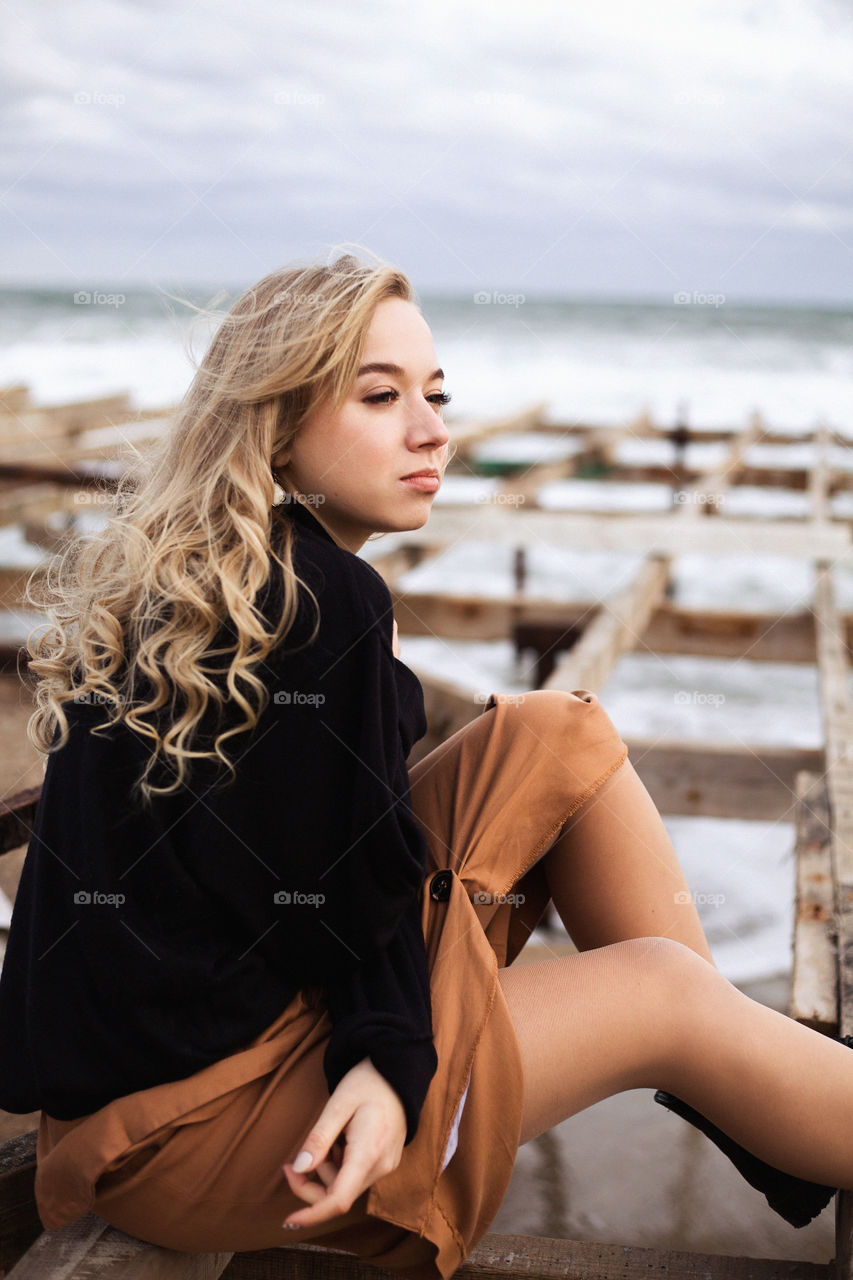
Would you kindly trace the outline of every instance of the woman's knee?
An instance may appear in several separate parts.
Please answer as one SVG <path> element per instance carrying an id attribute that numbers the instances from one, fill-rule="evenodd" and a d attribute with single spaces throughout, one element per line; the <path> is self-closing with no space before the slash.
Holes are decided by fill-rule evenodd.
<path id="1" fill-rule="evenodd" d="M 643 1003 L 650 1001 L 663 1012 L 668 1011 L 671 1022 L 683 1028 L 684 1019 L 701 1008 L 711 991 L 722 984 L 728 985 L 715 967 L 687 945 L 666 936 L 651 936 L 624 940 L 610 945 L 619 950 L 625 972 L 630 973 L 639 986 Z"/>
<path id="2" fill-rule="evenodd" d="M 496 701 L 510 706 L 517 726 L 530 730 L 539 738 L 547 738 L 554 734 L 563 735 L 582 718 L 593 716 L 605 723 L 610 723 L 596 695 L 586 690 L 571 692 L 555 689 L 540 689 L 518 694 L 493 694 Z"/>

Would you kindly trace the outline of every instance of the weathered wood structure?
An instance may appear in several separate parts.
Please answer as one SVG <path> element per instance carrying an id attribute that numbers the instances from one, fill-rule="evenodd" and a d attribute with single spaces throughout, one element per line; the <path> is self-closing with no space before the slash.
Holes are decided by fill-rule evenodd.
<path id="1" fill-rule="evenodd" d="M 497 480 L 488 501 L 454 500 L 452 482 L 422 530 L 393 536 L 371 558 L 391 588 L 400 635 L 486 640 L 507 639 L 537 650 L 536 682 L 544 688 L 600 690 L 622 655 L 634 651 L 813 664 L 818 672 L 824 739 L 820 748 L 719 745 L 683 740 L 628 739 L 631 758 L 662 813 L 783 820 L 795 824 L 797 865 L 791 1016 L 828 1034 L 853 1034 L 853 712 L 849 660 L 853 618 L 838 611 L 833 586 L 832 565 L 853 563 L 850 521 L 836 499 L 853 487 L 849 442 L 822 425 L 798 435 L 771 432 L 756 414 L 743 429 L 690 432 L 686 449 L 646 415 L 617 427 L 549 424 L 540 405 L 507 419 L 457 425 L 448 477 L 489 473 Z M 134 1241 L 92 1215 L 57 1232 L 42 1232 L 32 1199 L 36 1136 L 31 1132 L 0 1148 L 0 1270 L 16 1280 L 37 1277 L 336 1277 L 349 1280 L 381 1274 L 348 1255 L 308 1245 L 241 1254 L 183 1255 Z M 63 533 L 56 512 L 71 516 L 89 497 L 107 496 L 136 445 L 166 429 L 166 414 L 135 415 L 123 396 L 45 411 L 31 406 L 25 387 L 0 391 L 0 525 L 21 522 L 31 540 L 49 549 Z M 853 1192 L 838 1194 L 836 1260 L 828 1265 L 713 1256 L 529 1237 L 487 1235 L 458 1274 L 473 1277 L 732 1277 L 853 1277 Z M 690 550 L 714 556 L 729 551 L 796 556 L 814 565 L 815 589 L 812 607 L 793 612 L 694 609 L 675 604 L 669 592 L 673 558 Z M 538 599 L 526 588 L 524 547 L 533 544 L 643 552 L 631 579 L 599 601 Z M 503 596 L 407 590 L 403 574 L 461 539 L 473 538 L 516 549 L 515 590 Z M 668 509 L 654 513 L 606 510 L 554 511 L 539 500 L 546 483 L 585 476 L 615 484 L 643 481 L 667 485 L 673 493 Z M 419 671 L 427 700 L 429 730 L 413 761 L 482 711 L 477 691 Z M 727 513 L 727 497 L 744 485 L 768 486 L 805 495 L 807 511 L 798 518 L 735 517 Z M 515 432 L 544 433 L 565 443 L 565 457 L 543 461 L 478 463 L 478 447 Z M 38 787 L 0 801 L 0 855 L 26 843 L 39 798 Z M 0 607 L 17 608 L 26 572 L 0 569 Z M 691 445 L 717 445 L 717 457 L 703 465 L 691 459 Z M 659 445 L 659 458 L 637 458 L 637 442 Z M 5 665 L 21 660 L 20 643 L 6 641 Z"/>

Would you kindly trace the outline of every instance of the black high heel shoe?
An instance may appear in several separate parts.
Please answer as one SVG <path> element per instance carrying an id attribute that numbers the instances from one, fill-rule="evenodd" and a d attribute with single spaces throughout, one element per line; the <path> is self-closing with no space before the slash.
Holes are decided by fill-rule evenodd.
<path id="1" fill-rule="evenodd" d="M 770 1207 L 796 1229 L 806 1226 L 828 1205 L 838 1189 L 805 1180 L 780 1171 L 747 1151 L 692 1107 L 665 1091 L 656 1091 L 654 1100 L 690 1123 L 711 1140 L 732 1162 L 747 1182 L 757 1190 L 764 1194 Z M 853 1036 L 844 1036 L 838 1041 L 853 1049 Z"/>

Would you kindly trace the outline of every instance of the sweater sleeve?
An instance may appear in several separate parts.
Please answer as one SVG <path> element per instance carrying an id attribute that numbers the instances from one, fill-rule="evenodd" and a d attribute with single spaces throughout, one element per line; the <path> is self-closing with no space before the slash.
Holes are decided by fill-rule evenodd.
<path id="1" fill-rule="evenodd" d="M 414 1137 L 426 1092 L 438 1065 L 433 1040 L 428 969 L 419 898 L 426 871 L 426 840 L 412 813 L 404 751 L 411 745 L 401 734 L 407 717 L 400 705 L 397 664 L 392 651 L 392 603 L 386 585 L 372 571 L 362 576 L 358 601 L 352 600 L 348 638 L 341 622 L 334 636 L 324 633 L 327 654 L 336 645 L 320 683 L 326 697 L 318 712 L 324 747 L 323 766 L 328 782 L 337 776 L 342 784 L 337 796 L 344 832 L 316 885 L 325 898 L 321 917 L 326 948 L 337 949 L 337 961 L 321 976 L 333 1031 L 324 1055 L 324 1069 L 330 1093 L 351 1068 L 367 1056 L 397 1092 L 406 1111 L 407 1143 Z"/>
<path id="2" fill-rule="evenodd" d="M 428 974 L 418 901 L 414 898 L 388 946 L 372 954 L 327 988 L 328 1010 L 334 1027 L 324 1057 L 324 1068 L 330 1093 L 352 1067 L 366 1056 L 399 1094 L 406 1116 L 406 1145 L 415 1137 L 423 1101 L 438 1064 L 432 1036 Z"/>

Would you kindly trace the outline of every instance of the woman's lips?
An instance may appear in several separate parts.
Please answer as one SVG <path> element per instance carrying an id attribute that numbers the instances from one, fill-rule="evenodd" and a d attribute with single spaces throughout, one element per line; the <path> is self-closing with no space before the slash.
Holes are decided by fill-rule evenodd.
<path id="1" fill-rule="evenodd" d="M 402 478 L 402 482 L 413 488 L 423 492 L 436 492 L 440 485 L 440 480 L 437 476 L 426 474 L 420 474 Z"/>

